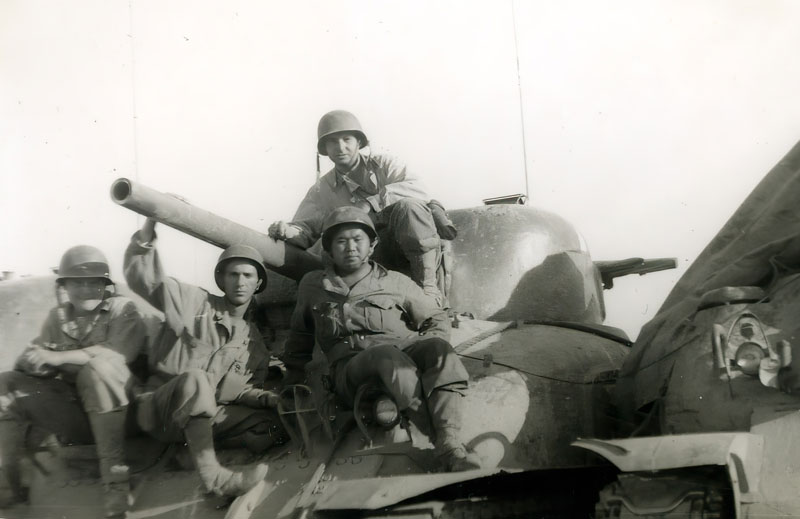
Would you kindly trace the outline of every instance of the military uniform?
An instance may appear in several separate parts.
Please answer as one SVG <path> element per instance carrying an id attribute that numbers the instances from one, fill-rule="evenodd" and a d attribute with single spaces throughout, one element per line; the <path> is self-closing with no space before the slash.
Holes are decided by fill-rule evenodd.
<path id="1" fill-rule="evenodd" d="M 406 256 L 420 253 L 437 248 L 440 242 L 433 216 L 427 204 L 430 199 L 416 178 L 407 173 L 405 166 L 395 159 L 383 155 L 373 154 L 368 155 L 360 154 L 358 163 L 352 171 L 342 174 L 334 168 L 320 178 L 309 190 L 299 207 L 291 223 L 300 229 L 300 234 L 287 241 L 304 249 L 314 244 L 320 238 L 324 217 L 335 208 L 345 206 L 359 206 L 368 210 L 377 228 L 385 247 L 396 244 Z M 389 259 L 394 250 L 381 250 L 377 256 L 382 259 Z"/>
<path id="2" fill-rule="evenodd" d="M 122 296 L 107 296 L 85 317 L 75 317 L 73 304 L 68 301 L 52 310 L 45 322 L 40 335 L 33 343 L 38 347 L 58 351 L 80 350 L 90 358 L 84 365 L 64 364 L 57 367 L 33 365 L 27 357 L 28 349 L 17 360 L 14 371 L 0 374 L 0 456 L 7 479 L 13 494 L 11 502 L 26 499 L 19 473 L 19 454 L 25 450 L 25 444 L 36 446 L 43 439 L 36 434 L 53 433 L 63 443 L 95 444 L 104 491 L 105 517 L 122 517 L 128 508 L 129 470 L 125 460 L 124 445 L 129 390 L 134 380 L 128 366 L 142 351 L 145 343 L 145 326 L 133 302 Z M 79 246 L 70 251 L 101 253 L 93 248 Z M 101 256 L 102 263 L 95 263 L 107 270 L 105 258 Z M 30 433 L 25 432 L 28 425 L 34 426 Z M 99 276 L 111 283 L 106 274 Z"/>
<path id="3" fill-rule="evenodd" d="M 58 369 L 31 374 L 24 361 L 24 354 L 17 362 L 15 371 L 0 373 L 0 418 L 9 418 L 29 423 L 54 433 L 65 443 L 93 443 L 93 438 L 86 412 L 107 413 L 128 405 L 128 390 L 132 383 L 132 376 L 128 366 L 142 351 L 145 338 L 145 327 L 133 302 L 122 296 L 107 297 L 86 319 L 75 320 L 69 303 L 50 311 L 39 336 L 33 343 L 45 348 L 61 351 L 82 349 L 91 359 L 83 366 L 65 365 Z"/>
<path id="4" fill-rule="evenodd" d="M 468 379 L 467 373 L 448 341 L 450 327 L 446 312 L 434 306 L 432 302 L 409 277 L 387 269 L 372 261 L 368 275 L 349 288 L 331 268 L 309 273 L 300 281 L 297 304 L 291 320 L 291 332 L 285 348 L 284 361 L 289 369 L 299 369 L 309 361 L 316 340 L 328 359 L 336 392 L 350 404 L 359 385 L 373 379 L 380 380 L 402 409 L 414 409 L 436 389 L 455 384 L 464 385 Z"/>
<path id="5" fill-rule="evenodd" d="M 165 322 L 149 353 L 150 376 L 137 395 L 137 421 L 142 429 L 163 441 L 177 441 L 183 438 L 182 432 L 191 418 L 208 418 L 212 420 L 215 438 L 220 439 L 253 435 L 268 436 L 274 440 L 280 429 L 275 411 L 263 408 L 263 398 L 266 393 L 262 388 L 268 367 L 269 354 L 256 327 L 246 319 L 233 319 L 230 314 L 231 307 L 226 298 L 211 294 L 200 288 L 166 277 L 153 244 L 139 241 L 137 232 L 126 250 L 124 264 L 126 280 L 131 288 L 164 313 Z"/>

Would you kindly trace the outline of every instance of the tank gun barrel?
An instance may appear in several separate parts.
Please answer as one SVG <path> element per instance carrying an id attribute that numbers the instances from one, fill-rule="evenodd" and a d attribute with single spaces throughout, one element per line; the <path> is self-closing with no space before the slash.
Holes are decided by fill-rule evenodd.
<path id="1" fill-rule="evenodd" d="M 257 249 L 263 256 L 265 266 L 279 274 L 298 280 L 307 272 L 321 268 L 321 261 L 315 256 L 297 247 L 271 238 L 252 229 L 197 207 L 185 201 L 124 178 L 120 178 L 113 182 L 110 192 L 113 201 L 126 208 L 218 247 L 225 248 L 235 244 L 247 244 Z"/>

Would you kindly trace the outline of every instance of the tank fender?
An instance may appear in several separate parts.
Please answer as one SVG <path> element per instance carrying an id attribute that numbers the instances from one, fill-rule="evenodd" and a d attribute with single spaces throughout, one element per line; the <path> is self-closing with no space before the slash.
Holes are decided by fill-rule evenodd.
<path id="1" fill-rule="evenodd" d="M 412 475 L 382 478 L 380 477 L 364 479 L 331 481 L 317 489 L 319 496 L 313 510 L 341 510 L 356 509 L 374 510 L 394 505 L 406 499 L 413 497 L 450 485 L 494 475 L 503 472 L 515 472 L 496 468 L 447 473 Z"/>
<path id="2" fill-rule="evenodd" d="M 712 433 L 671 435 L 613 440 L 585 439 L 578 439 L 571 445 L 592 451 L 608 460 L 623 472 L 653 471 L 713 465 L 727 466 L 733 487 L 738 516 L 739 503 L 750 503 L 760 501 L 759 487 L 764 445 L 763 435 L 742 432 L 740 433 Z"/>

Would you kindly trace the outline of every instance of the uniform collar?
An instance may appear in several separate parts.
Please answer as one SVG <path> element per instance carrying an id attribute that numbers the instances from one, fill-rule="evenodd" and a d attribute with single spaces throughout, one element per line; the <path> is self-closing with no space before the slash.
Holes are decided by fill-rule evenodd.
<path id="1" fill-rule="evenodd" d="M 79 332 L 80 332 L 75 315 L 74 305 L 69 301 L 63 308 L 69 314 L 66 316 L 58 315 L 62 322 L 60 327 L 63 333 L 74 339 L 80 339 Z M 110 298 L 106 296 L 96 308 L 87 316 L 89 323 L 81 336 L 85 337 L 90 333 L 101 313 L 109 311 L 111 304 Z"/>
<path id="2" fill-rule="evenodd" d="M 374 261 L 370 260 L 371 270 L 366 276 L 350 288 L 339 275 L 337 275 L 332 264 L 326 266 L 323 275 L 322 284 L 324 289 L 329 292 L 345 296 L 355 293 L 369 292 L 379 289 L 378 279 L 387 275 L 386 269 L 382 266 Z"/>
<path id="3" fill-rule="evenodd" d="M 213 321 L 224 328 L 227 332 L 230 339 L 233 334 L 233 321 L 231 314 L 232 304 L 223 296 L 219 298 L 219 304 L 214 305 Z M 250 305 L 243 316 L 243 321 L 249 325 L 250 333 L 252 333 L 254 328 L 251 321 L 252 314 L 254 310 L 253 300 L 251 299 Z"/>
<path id="4" fill-rule="evenodd" d="M 332 187 L 338 187 L 343 184 L 345 185 L 351 194 L 355 193 L 359 188 L 369 191 L 373 191 L 377 186 L 377 178 L 374 172 L 369 167 L 369 156 L 359 153 L 358 158 L 358 162 L 354 168 L 348 173 L 342 173 L 334 167 L 331 171 L 331 179 Z M 367 178 L 372 182 L 373 186 L 362 185 L 357 179 Z"/>
<path id="5" fill-rule="evenodd" d="M 110 298 L 106 297 L 87 315 L 92 318 L 95 314 L 99 314 L 101 312 L 105 312 L 109 311 L 111 304 Z M 69 309 L 69 314 L 70 320 L 75 320 L 75 311 L 74 306 L 71 302 L 67 302 Z"/>

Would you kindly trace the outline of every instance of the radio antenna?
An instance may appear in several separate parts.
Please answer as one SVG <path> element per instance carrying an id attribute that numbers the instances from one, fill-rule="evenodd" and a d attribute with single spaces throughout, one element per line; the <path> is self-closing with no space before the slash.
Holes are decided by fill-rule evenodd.
<path id="1" fill-rule="evenodd" d="M 530 200 L 529 190 L 528 169 L 527 150 L 525 134 L 525 128 L 523 102 L 523 98 L 521 86 L 521 80 L 519 58 L 519 51 L 515 13 L 514 0 L 511 0 L 512 14 L 512 21 L 515 47 L 519 100 L 521 130 L 522 146 L 524 166 L 524 180 L 526 200 Z"/>

